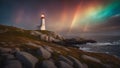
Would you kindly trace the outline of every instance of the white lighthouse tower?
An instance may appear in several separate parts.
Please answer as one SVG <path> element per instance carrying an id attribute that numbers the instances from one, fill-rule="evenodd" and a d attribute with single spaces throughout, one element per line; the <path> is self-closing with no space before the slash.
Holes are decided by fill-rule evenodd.
<path id="1" fill-rule="evenodd" d="M 45 15 L 43 14 L 41 14 L 41 19 L 40 30 L 46 30 L 45 25 Z"/>

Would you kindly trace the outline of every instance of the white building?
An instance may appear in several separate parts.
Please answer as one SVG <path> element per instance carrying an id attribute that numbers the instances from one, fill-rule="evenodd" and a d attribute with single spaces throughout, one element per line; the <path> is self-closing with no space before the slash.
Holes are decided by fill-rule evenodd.
<path id="1" fill-rule="evenodd" d="M 41 18 L 40 30 L 46 30 L 45 25 L 45 15 L 43 14 L 42 13 Z"/>

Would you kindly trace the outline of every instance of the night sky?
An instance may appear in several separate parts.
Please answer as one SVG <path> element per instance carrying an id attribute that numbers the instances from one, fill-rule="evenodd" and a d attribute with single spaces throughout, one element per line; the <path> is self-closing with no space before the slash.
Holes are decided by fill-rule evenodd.
<path id="1" fill-rule="evenodd" d="M 103 34 L 120 35 L 120 0 L 0 0 L 0 24 L 2 24 L 14 26 L 26 29 L 37 29 L 37 25 L 38 27 L 40 24 L 40 16 L 43 12 L 45 14 L 46 20 L 46 28 L 49 30 L 62 33 L 65 34 L 74 34 L 78 35 L 83 33 L 92 34 Z"/>

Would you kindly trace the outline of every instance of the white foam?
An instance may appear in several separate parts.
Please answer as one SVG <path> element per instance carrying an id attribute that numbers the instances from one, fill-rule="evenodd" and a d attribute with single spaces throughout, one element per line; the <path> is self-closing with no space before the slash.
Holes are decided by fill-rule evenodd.
<path id="1" fill-rule="evenodd" d="M 82 47 L 81 47 L 78 49 L 89 52 L 94 52 L 89 49 L 91 48 Z"/>
<path id="2" fill-rule="evenodd" d="M 87 45 L 98 46 L 104 46 L 109 45 L 113 45 L 113 44 L 108 42 L 104 43 L 98 43 L 100 42 L 96 43 L 87 43 Z"/>

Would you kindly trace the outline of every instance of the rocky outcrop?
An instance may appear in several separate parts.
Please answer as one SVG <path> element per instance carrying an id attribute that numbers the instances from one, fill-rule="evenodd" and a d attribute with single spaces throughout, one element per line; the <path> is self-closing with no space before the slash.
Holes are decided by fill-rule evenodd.
<path id="1" fill-rule="evenodd" d="M 91 53 L 80 50 L 71 46 L 76 44 L 80 44 L 89 43 L 87 42 L 93 43 L 97 41 L 91 40 L 89 40 L 81 38 L 65 39 L 60 35 L 54 32 L 49 31 L 45 30 L 46 31 L 34 30 L 25 30 L 10 26 L 8 26 L 0 25 L 0 68 L 89 68 L 120 68 L 120 59 L 117 57 L 101 53 Z M 58 45 L 58 43 L 60 44 L 62 45 Z M 117 44 L 116 42 L 115 44 Z M 65 46 L 63 45 L 67 45 Z M 78 45 L 77 47 L 79 47 Z M 68 48 L 67 46 L 68 45 Z M 5 47 L 7 48 L 4 48 Z M 69 57 L 66 57 L 67 56 Z"/>
<path id="2" fill-rule="evenodd" d="M 16 52 L 16 57 L 28 68 L 34 68 L 36 63 L 38 62 L 38 59 L 30 54 L 26 52 Z"/>
<path id="3" fill-rule="evenodd" d="M 45 32 L 39 31 L 31 31 L 31 35 L 38 37 L 39 37 L 40 40 L 43 40 L 49 42 L 57 42 L 63 40 L 64 38 L 58 34 L 50 31 L 43 31 Z"/>
<path id="4" fill-rule="evenodd" d="M 50 60 L 44 60 L 42 63 L 42 67 L 40 68 L 57 68 L 55 64 Z"/>
<path id="5" fill-rule="evenodd" d="M 51 53 L 44 48 L 42 47 L 40 47 L 37 51 L 38 55 L 41 56 L 45 59 L 49 59 L 51 57 Z"/>
<path id="6" fill-rule="evenodd" d="M 69 39 L 65 39 L 57 43 L 64 45 L 70 45 L 76 47 L 73 45 L 80 44 L 93 43 L 97 43 L 96 42 L 95 40 L 88 39 L 76 38 L 73 38 Z"/>

